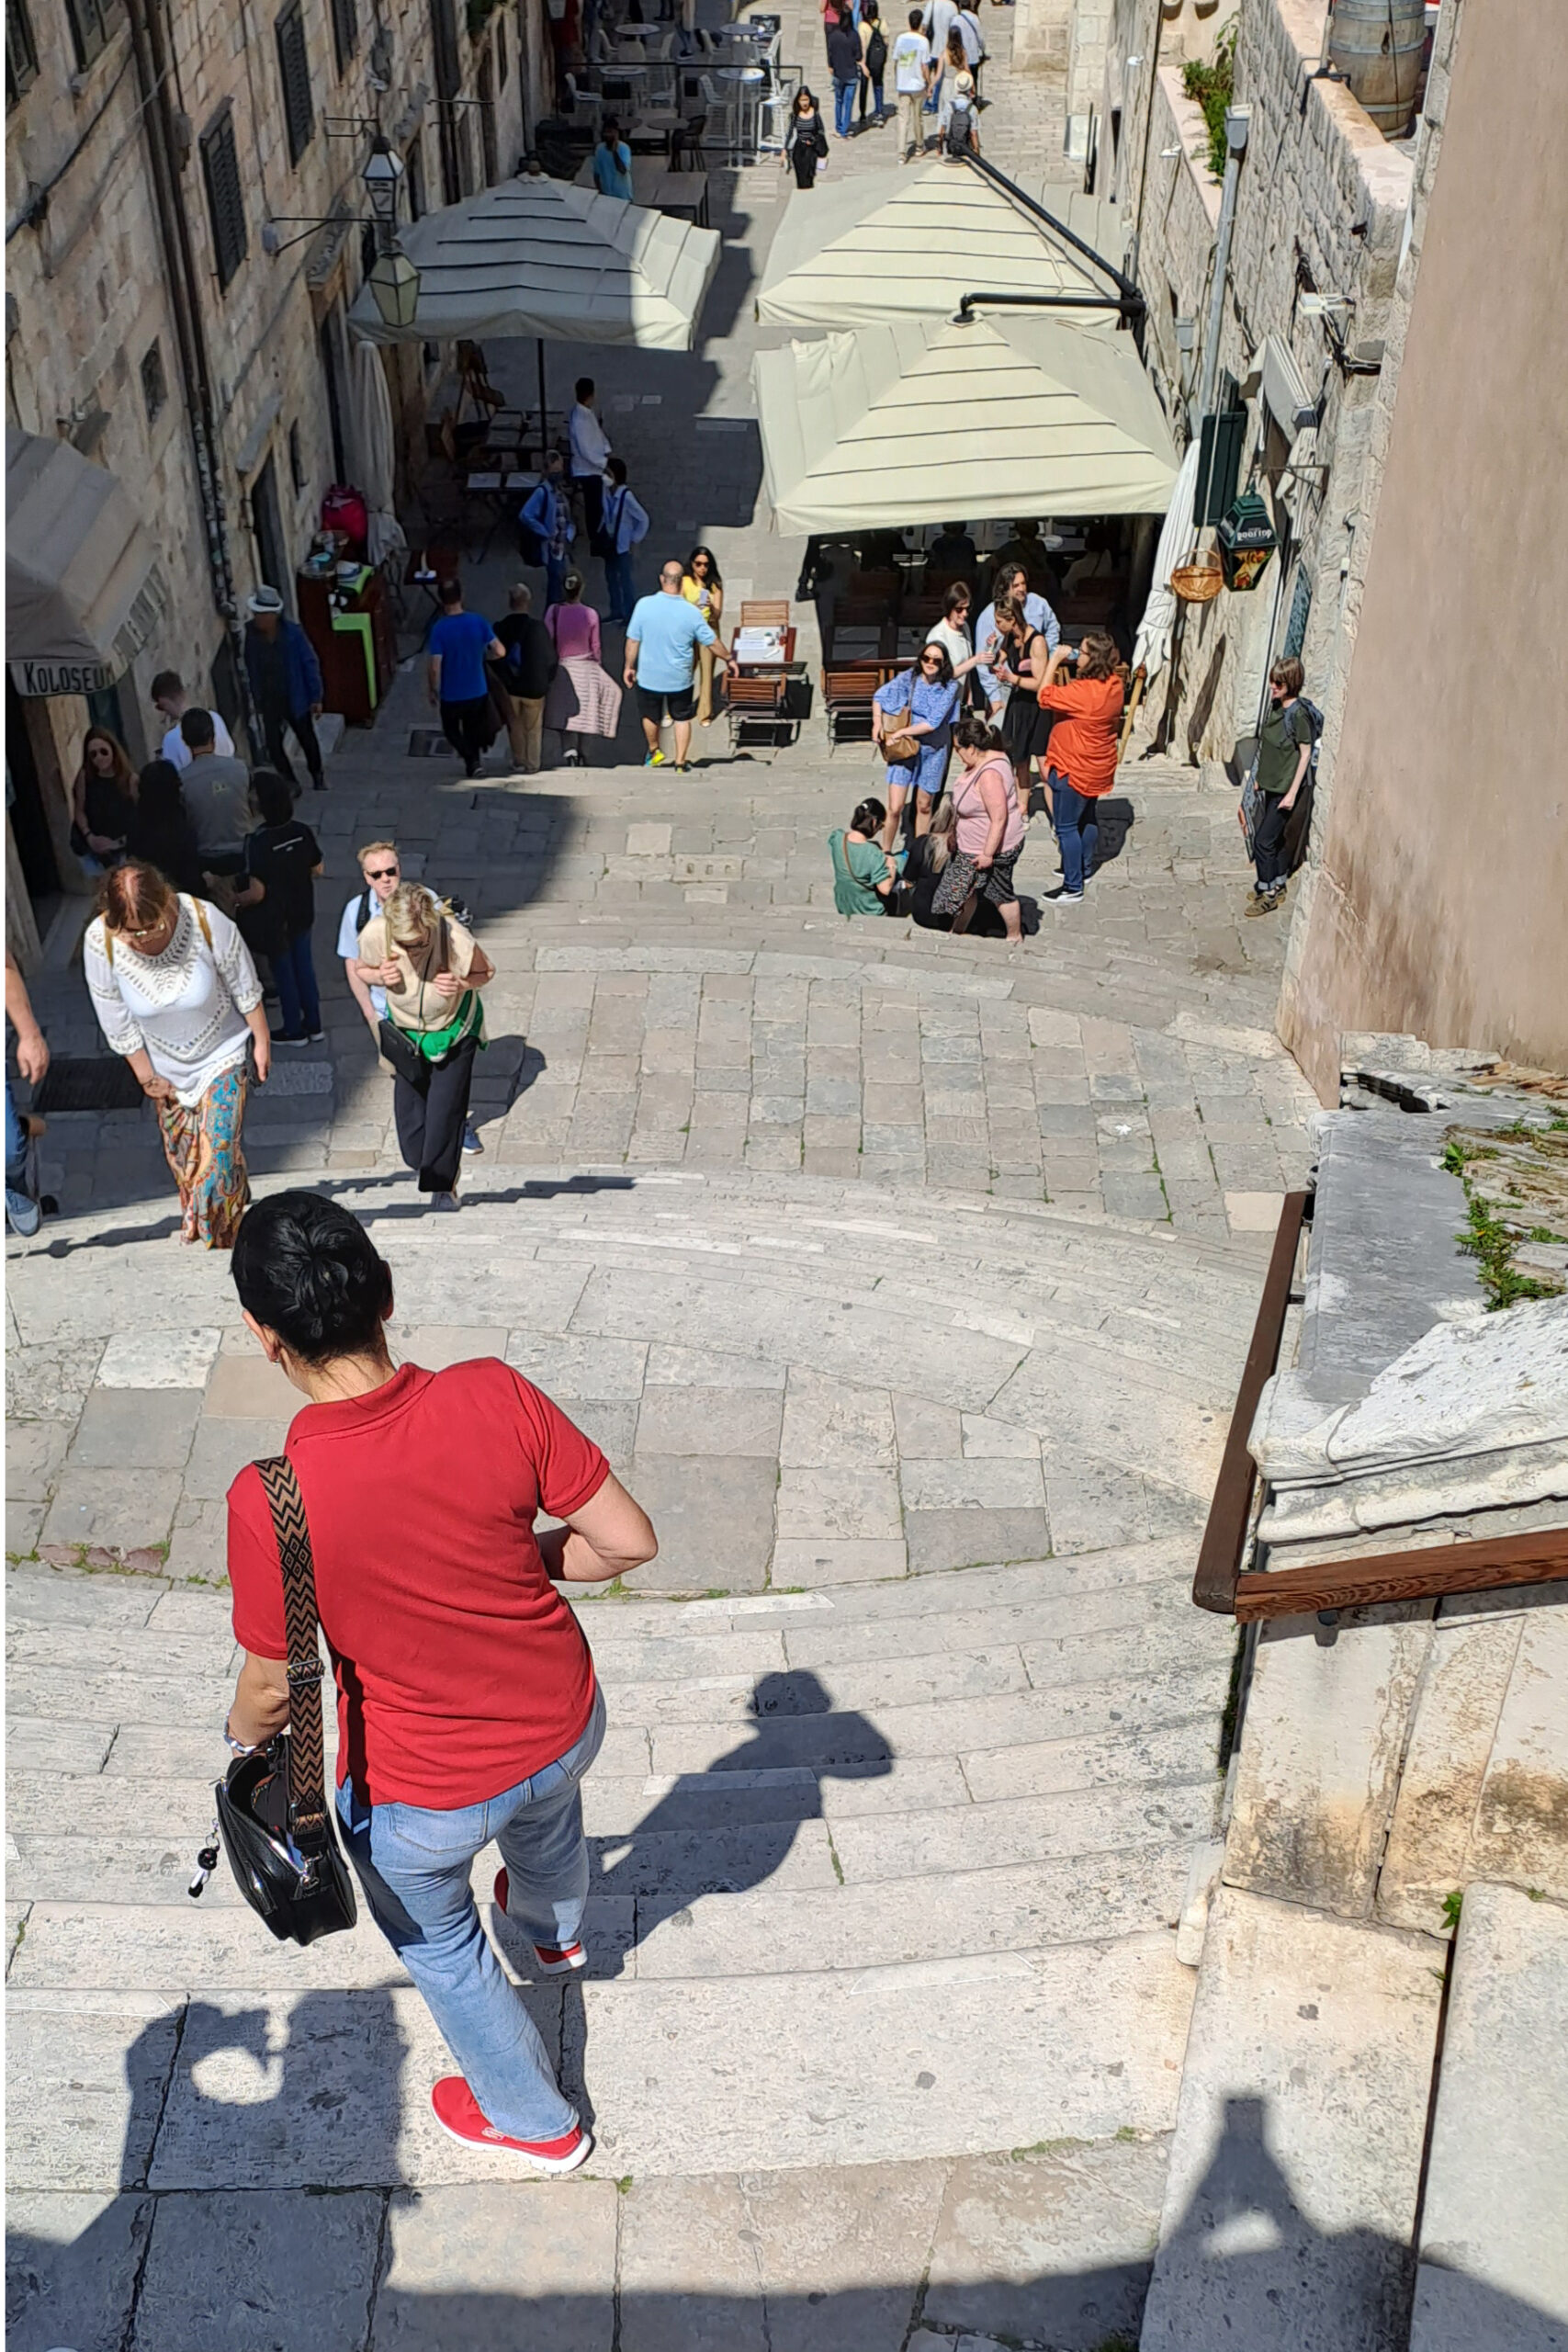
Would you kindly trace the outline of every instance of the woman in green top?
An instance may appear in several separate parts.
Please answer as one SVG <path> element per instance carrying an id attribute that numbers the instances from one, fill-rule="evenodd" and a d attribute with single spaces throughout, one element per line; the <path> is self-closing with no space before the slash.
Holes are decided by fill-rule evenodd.
<path id="1" fill-rule="evenodd" d="M 885 914 L 897 881 L 894 865 L 876 838 L 886 822 L 886 811 L 881 801 L 870 797 L 856 807 L 847 830 L 836 830 L 829 836 L 834 879 L 834 901 L 837 910 L 847 917 Z"/>
<path id="2" fill-rule="evenodd" d="M 1311 763 L 1314 736 L 1312 718 L 1299 697 L 1305 675 L 1300 660 L 1290 656 L 1275 662 L 1270 671 L 1271 709 L 1262 727 L 1256 767 L 1256 784 L 1263 801 L 1254 837 L 1255 886 L 1247 914 L 1256 917 L 1278 908 L 1286 892 L 1288 874 L 1284 842 L 1287 822 Z"/>

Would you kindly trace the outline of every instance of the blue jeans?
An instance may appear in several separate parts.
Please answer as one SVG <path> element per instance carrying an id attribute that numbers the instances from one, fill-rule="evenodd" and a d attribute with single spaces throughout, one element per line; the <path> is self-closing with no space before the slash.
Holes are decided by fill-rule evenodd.
<path id="1" fill-rule="evenodd" d="M 597 1693 L 587 1728 L 579 1742 L 529 1780 L 483 1804 L 450 1810 L 429 1810 L 401 1803 L 365 1805 L 346 1781 L 336 1793 L 348 1851 L 372 1915 L 413 1980 L 487 2120 L 509 2136 L 537 2142 L 565 2136 L 578 2115 L 560 2092 L 542 2041 L 518 1991 L 507 1978 L 479 1920 L 469 1882 L 474 1858 L 494 1838 L 510 1873 L 508 1912 L 536 1942 L 563 1945 L 580 1938 L 590 1866 L 582 1827 L 580 1782 L 602 1745 L 605 1724 L 603 1696 Z"/>
<path id="2" fill-rule="evenodd" d="M 609 553 L 604 559 L 610 618 L 623 622 L 629 620 L 636 600 L 631 553 Z"/>
<path id="3" fill-rule="evenodd" d="M 835 127 L 839 136 L 849 137 L 852 126 L 857 81 L 834 81 Z"/>
<path id="4" fill-rule="evenodd" d="M 312 960 L 310 931 L 304 931 L 271 956 L 272 966 L 278 994 L 282 1027 L 291 1036 L 305 1036 L 320 1033 L 321 1025 L 320 1001 Z"/>
<path id="5" fill-rule="evenodd" d="M 1074 896 L 1081 894 L 1087 878 L 1092 871 L 1098 845 L 1098 799 L 1078 794 L 1054 767 L 1048 774 L 1053 800 L 1054 822 L 1062 852 L 1065 889 Z"/>
<path id="6" fill-rule="evenodd" d="M 5 1084 L 5 1105 L 6 1208 L 14 1230 L 27 1238 L 37 1232 L 40 1219 L 39 1206 L 26 1187 L 26 1161 L 27 1141 L 7 1078 Z"/>
<path id="7" fill-rule="evenodd" d="M 564 583 L 568 568 L 567 555 L 556 557 L 546 549 L 544 562 L 547 577 L 546 607 L 564 602 Z"/>

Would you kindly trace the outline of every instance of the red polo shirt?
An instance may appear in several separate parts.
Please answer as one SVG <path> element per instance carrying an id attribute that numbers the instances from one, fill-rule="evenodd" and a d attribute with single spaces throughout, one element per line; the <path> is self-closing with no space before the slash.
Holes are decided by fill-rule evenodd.
<path id="1" fill-rule="evenodd" d="M 372 1804 L 397 1802 L 444 1811 L 479 1803 L 508 1790 L 559 1757 L 585 1730 L 595 1688 L 591 1655 L 574 1615 L 546 1574 L 533 1526 L 539 1510 L 561 1519 L 591 1500 L 609 1473 L 604 1456 L 544 1394 L 499 1360 L 484 1358 L 434 1374 L 408 1364 L 367 1396 L 306 1407 L 292 1421 L 286 1445 L 304 1498 L 314 1557 L 319 1614 L 333 1661 L 339 1694 L 339 1775 Z M 254 1655 L 278 1660 L 287 1655 L 282 1579 L 271 1516 L 256 1469 L 248 1464 L 229 1489 L 229 1561 L 235 1640 Z"/>

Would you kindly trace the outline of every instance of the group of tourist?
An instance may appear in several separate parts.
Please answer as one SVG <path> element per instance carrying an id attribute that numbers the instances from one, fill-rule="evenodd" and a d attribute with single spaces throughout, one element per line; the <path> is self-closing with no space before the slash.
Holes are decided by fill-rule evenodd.
<path id="1" fill-rule="evenodd" d="M 892 66 L 901 156 L 906 163 L 925 153 L 933 139 L 944 154 L 978 153 L 979 79 L 987 51 L 976 0 L 931 0 L 908 9 L 906 24 L 889 39 L 875 0 L 829 0 L 823 11 L 827 62 L 832 84 L 835 136 L 845 141 L 865 128 L 869 110 L 873 128 L 893 118 L 884 97 L 886 73 Z M 811 188 L 829 150 L 818 102 L 809 88 L 801 88 L 793 101 L 782 164 L 794 165 L 797 187 Z"/>
<path id="2" fill-rule="evenodd" d="M 1110 632 L 1089 628 L 1076 647 L 1064 643 L 1056 616 L 1032 582 L 1022 525 L 992 570 L 991 599 L 970 631 L 976 590 L 967 579 L 953 580 L 914 663 L 877 688 L 872 709 L 872 744 L 885 764 L 886 799 L 862 801 L 848 827 L 830 835 L 836 904 L 842 914 L 908 914 L 921 925 L 963 932 L 988 907 L 1010 941 L 1022 936 L 1013 871 L 1027 829 L 1036 781 L 1061 854 L 1062 880 L 1045 897 L 1063 909 L 1081 905 L 1098 851 L 1098 806 L 1115 780 L 1127 680 L 1126 666 Z M 974 541 L 955 524 L 946 526 L 933 553 L 975 557 Z"/>

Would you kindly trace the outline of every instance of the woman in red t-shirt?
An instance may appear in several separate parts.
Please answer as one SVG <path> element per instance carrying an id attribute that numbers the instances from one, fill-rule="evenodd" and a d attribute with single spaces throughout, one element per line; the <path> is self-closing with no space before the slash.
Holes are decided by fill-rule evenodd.
<path id="1" fill-rule="evenodd" d="M 1056 715 L 1049 743 L 1048 787 L 1063 862 L 1063 886 L 1046 896 L 1063 905 L 1081 902 L 1098 846 L 1097 804 L 1113 786 L 1118 762 L 1120 730 L 1125 697 L 1125 673 L 1115 640 L 1105 631 L 1088 631 L 1077 650 L 1063 643 L 1054 652 L 1037 698 L 1042 708 Z"/>
<path id="2" fill-rule="evenodd" d="M 290 1425 L 286 1450 L 303 1498 L 314 1563 L 317 1606 L 338 1685 L 340 1826 L 369 1908 L 425 2000 L 461 2071 L 434 2084 L 431 2102 L 442 2128 L 471 2147 L 511 2150 L 546 2172 L 574 2171 L 591 2148 L 528 2014 L 480 1926 L 469 1883 L 474 1858 L 494 1838 L 504 1858 L 494 1901 L 532 1939 L 537 1974 L 559 1975 L 586 1965 L 580 1933 L 589 1875 L 579 1786 L 604 1737 L 604 1713 L 584 1634 L 557 1587 L 619 1577 L 656 1555 L 654 1531 L 592 1442 L 518 1372 L 492 1358 L 430 1372 L 391 1363 L 383 1326 L 392 1308 L 390 1272 L 355 1216 L 319 1194 L 287 1191 L 252 1207 L 237 1232 L 231 1267 L 246 1324 L 265 1354 L 310 1401 Z M 256 1465 L 249 1464 L 229 1490 L 229 1561 L 235 1637 L 246 1653 L 224 1736 L 236 1756 L 267 1744 L 288 1724 L 288 1634 L 276 1536 Z M 562 1524 L 536 1535 L 541 1511 Z"/>

